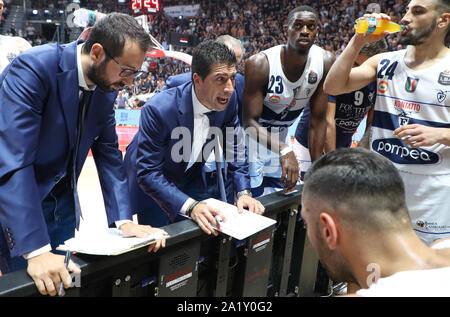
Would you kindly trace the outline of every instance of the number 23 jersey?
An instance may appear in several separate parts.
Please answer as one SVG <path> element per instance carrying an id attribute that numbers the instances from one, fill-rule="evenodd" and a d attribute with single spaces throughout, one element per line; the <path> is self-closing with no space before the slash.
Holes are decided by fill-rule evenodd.
<path id="1" fill-rule="evenodd" d="M 281 54 L 283 49 L 283 45 L 279 45 L 263 51 L 269 62 L 270 69 L 269 80 L 266 95 L 263 102 L 263 112 L 259 120 L 260 125 L 267 127 L 279 127 L 281 131 L 285 130 L 294 123 L 314 93 L 323 76 L 323 49 L 315 45 L 310 48 L 304 70 L 300 77 L 296 82 L 292 82 L 287 79 L 283 71 L 283 67 L 281 63 Z"/>

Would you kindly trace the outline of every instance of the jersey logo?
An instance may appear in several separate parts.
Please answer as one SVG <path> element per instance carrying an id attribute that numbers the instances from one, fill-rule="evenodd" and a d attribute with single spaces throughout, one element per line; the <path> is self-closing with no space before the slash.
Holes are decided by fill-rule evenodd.
<path id="1" fill-rule="evenodd" d="M 293 96 L 296 97 L 297 97 L 300 91 L 301 87 L 302 86 L 299 86 L 293 89 Z"/>
<path id="2" fill-rule="evenodd" d="M 394 108 L 399 112 L 398 117 L 398 124 L 399 126 L 408 125 L 410 120 L 411 119 L 407 116 L 409 115 L 413 112 L 411 111 L 405 111 L 404 109 L 395 107 L 397 108 Z"/>
<path id="3" fill-rule="evenodd" d="M 335 118 L 335 122 L 336 126 L 340 127 L 340 128 L 345 130 L 354 131 L 358 128 L 360 121 L 357 121 L 346 118 L 346 119 Z"/>
<path id="4" fill-rule="evenodd" d="M 450 70 L 446 70 L 442 72 L 441 72 L 439 76 L 438 83 L 444 85 L 450 85 Z"/>
<path id="5" fill-rule="evenodd" d="M 289 106 L 292 107 L 296 105 L 296 99 L 300 93 L 301 87 L 302 86 L 299 86 L 293 89 L 293 99 L 291 101 Z"/>
<path id="6" fill-rule="evenodd" d="M 398 122 L 399 126 L 408 125 L 410 118 L 408 117 L 407 116 L 405 112 L 403 112 L 398 115 Z"/>
<path id="7" fill-rule="evenodd" d="M 294 107 L 295 106 L 297 101 L 295 100 L 297 99 L 293 98 L 292 101 L 291 101 L 289 106 L 292 107 Z"/>
<path id="8" fill-rule="evenodd" d="M 273 95 L 269 97 L 269 101 L 272 103 L 279 103 L 280 101 L 280 97 L 276 95 Z"/>
<path id="9" fill-rule="evenodd" d="M 317 72 L 316 74 L 313 70 L 311 70 L 308 76 L 308 83 L 311 84 L 315 84 L 317 82 L 318 78 Z"/>
<path id="10" fill-rule="evenodd" d="M 448 91 L 438 90 L 437 97 L 437 99 L 439 103 L 443 103 L 443 100 L 444 102 L 447 96 L 447 92 L 450 92 Z"/>
<path id="11" fill-rule="evenodd" d="M 408 76 L 405 85 L 405 90 L 409 92 L 414 92 L 416 90 L 419 80 L 418 78 L 413 78 Z"/>
<path id="12" fill-rule="evenodd" d="M 383 93 L 384 93 L 388 90 L 389 86 L 387 82 L 385 81 L 380 81 L 378 85 L 378 92 Z"/>
<path id="13" fill-rule="evenodd" d="M 372 144 L 372 149 L 377 152 L 384 156 L 390 160 L 395 163 L 402 164 L 437 164 L 440 160 L 438 154 L 430 151 L 425 150 L 420 148 L 414 149 L 408 147 L 400 140 L 396 138 L 391 138 L 387 139 L 381 139 L 375 140 Z"/>
<path id="14" fill-rule="evenodd" d="M 11 52 L 7 54 L 7 58 L 10 63 L 14 60 L 15 57 L 17 57 L 17 54 L 15 54 Z"/>
<path id="15" fill-rule="evenodd" d="M 421 107 L 420 103 L 411 102 L 409 101 L 405 101 L 400 99 L 396 99 L 394 103 L 394 107 L 397 108 L 395 109 L 401 112 L 408 113 L 416 112 L 416 113 L 421 111 Z"/>
<path id="16" fill-rule="evenodd" d="M 310 97 L 309 96 L 312 90 L 311 88 L 307 88 L 305 89 L 306 97 Z"/>

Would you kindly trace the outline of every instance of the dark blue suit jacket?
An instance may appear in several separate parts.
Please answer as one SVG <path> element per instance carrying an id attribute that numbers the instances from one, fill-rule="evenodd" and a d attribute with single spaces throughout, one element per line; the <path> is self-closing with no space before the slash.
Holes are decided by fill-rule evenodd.
<path id="1" fill-rule="evenodd" d="M 0 222 L 3 230 L 9 232 L 14 243 L 10 251 L 11 256 L 17 256 L 30 252 L 50 243 L 45 220 L 42 212 L 41 203 L 55 185 L 66 173 L 76 139 L 76 127 L 78 115 L 79 91 L 76 52 L 77 41 L 66 45 L 49 44 L 35 47 L 21 54 L 5 69 L 0 78 Z M 109 224 L 121 219 L 131 219 L 127 182 L 122 163 L 122 155 L 118 148 L 118 140 L 115 128 L 115 120 L 113 106 L 117 93 L 105 93 L 97 88 L 92 96 L 90 105 L 85 121 L 85 126 L 78 154 L 76 172 L 78 177 L 90 148 L 94 156 L 102 188 Z"/>
<path id="2" fill-rule="evenodd" d="M 192 73 L 190 72 L 186 73 L 184 73 L 171 76 L 168 77 L 163 88 L 162 87 L 161 91 L 169 89 L 175 87 L 179 86 L 190 81 L 191 81 Z"/>
<path id="3" fill-rule="evenodd" d="M 141 189 L 148 195 L 153 198 L 168 216 L 172 222 L 185 202 L 189 197 L 177 187 L 185 175 L 185 171 L 189 160 L 191 147 L 193 139 L 193 126 L 192 81 L 182 85 L 157 93 L 148 101 L 141 111 L 140 124 L 139 130 L 127 149 L 125 163 L 130 182 L 136 177 Z M 232 174 L 235 192 L 250 188 L 250 183 L 242 129 L 237 116 L 237 104 L 235 95 L 233 95 L 226 109 L 220 112 L 215 112 L 215 126 L 221 129 L 225 137 L 226 127 L 237 128 L 239 137 L 228 138 L 231 145 L 223 144 L 223 148 L 231 151 L 225 157 L 233 157 L 233 161 L 227 161 L 229 170 Z M 183 135 L 172 134 L 177 127 L 189 132 L 190 140 L 183 139 Z M 184 155 L 184 159 L 174 161 L 172 152 Z M 186 147 L 181 149 L 180 145 L 184 140 Z M 241 159 L 234 160 L 239 154 Z"/>

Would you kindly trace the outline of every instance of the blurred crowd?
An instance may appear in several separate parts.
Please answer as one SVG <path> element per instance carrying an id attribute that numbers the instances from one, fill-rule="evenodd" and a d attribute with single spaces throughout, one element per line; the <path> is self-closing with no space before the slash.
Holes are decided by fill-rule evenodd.
<path id="1" fill-rule="evenodd" d="M 260 51 L 279 44 L 286 43 L 286 34 L 284 25 L 289 11 L 300 5 L 306 4 L 311 6 L 319 12 L 320 17 L 317 44 L 322 47 L 339 55 L 353 34 L 354 21 L 365 13 L 372 6 L 392 17 L 394 21 L 399 22 L 407 2 L 406 0 L 389 0 L 385 1 L 365 0 L 304 0 L 300 1 L 292 0 L 256 0 L 252 1 L 240 0 L 181 0 L 161 0 L 162 7 L 167 6 L 200 4 L 200 11 L 197 17 L 171 17 L 164 14 L 163 10 L 151 15 L 150 31 L 165 49 L 169 49 L 168 40 L 170 32 L 174 32 L 193 35 L 200 41 L 216 37 L 225 33 L 241 40 L 245 49 L 244 59 Z M 134 85 L 124 89 L 131 101 L 133 95 L 138 95 L 152 93 L 163 85 L 168 76 L 191 71 L 187 64 L 172 58 L 153 58 L 149 57 L 143 65 L 143 70 L 149 73 L 136 78 Z M 79 0 L 81 7 L 105 13 L 118 12 L 133 14 L 131 10 L 130 1 L 108 0 Z M 64 0 L 28 0 L 29 8 L 47 10 L 55 16 L 72 1 Z M 45 43 L 49 39 L 44 39 L 31 22 L 27 27 L 22 30 L 16 30 L 12 25 L 6 34 L 22 36 L 27 39 L 33 46 Z M 395 36 L 388 38 L 389 50 L 395 50 L 401 48 L 396 44 Z M 172 46 L 173 49 L 191 54 L 193 48 Z M 6 7 L 4 15 L 9 13 Z"/>
<path id="2" fill-rule="evenodd" d="M 10 23 L 10 24 L 6 31 L 4 35 L 14 36 L 18 36 L 23 38 L 27 40 L 32 46 L 35 46 L 44 44 L 48 43 L 48 41 L 41 33 L 37 31 L 36 27 L 31 23 L 29 23 L 27 27 L 20 29 L 22 28 L 16 28 L 15 23 Z"/>

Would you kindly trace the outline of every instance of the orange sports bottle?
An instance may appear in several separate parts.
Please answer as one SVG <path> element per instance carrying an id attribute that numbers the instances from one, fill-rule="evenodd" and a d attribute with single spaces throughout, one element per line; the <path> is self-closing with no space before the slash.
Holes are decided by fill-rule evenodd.
<path id="1" fill-rule="evenodd" d="M 405 27 L 389 20 L 383 19 L 378 19 L 365 17 L 361 17 L 355 21 L 355 29 L 357 33 L 362 34 L 366 34 L 377 35 L 381 34 L 386 31 L 390 33 L 394 33 L 402 31 Z"/>

